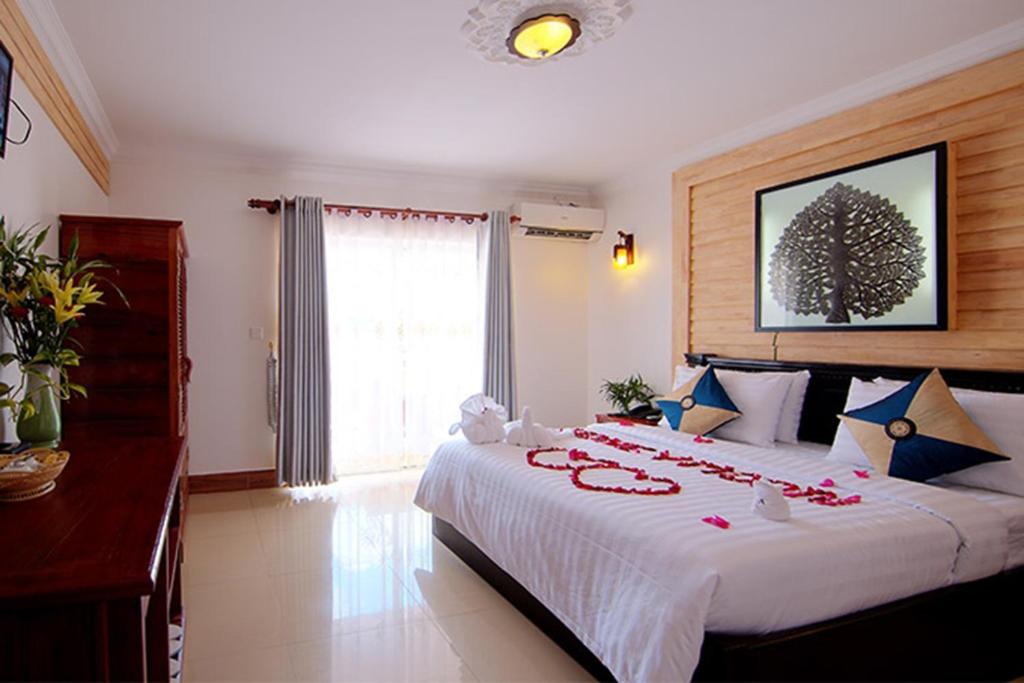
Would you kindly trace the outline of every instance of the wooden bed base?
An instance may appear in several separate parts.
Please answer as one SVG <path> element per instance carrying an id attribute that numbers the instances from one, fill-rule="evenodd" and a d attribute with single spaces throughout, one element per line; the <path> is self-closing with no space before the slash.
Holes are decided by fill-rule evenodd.
<path id="1" fill-rule="evenodd" d="M 1007 680 L 1024 675 L 1024 647 L 1020 627 L 1024 602 L 1024 567 L 987 578 L 937 590 L 823 622 L 760 636 L 734 636 L 706 632 L 695 680 Z M 919 368 L 814 364 L 730 359 L 701 354 L 686 357 L 693 364 L 748 371 L 811 370 L 811 377 L 799 431 L 802 440 L 831 444 L 851 377 L 910 379 L 923 370 Z M 610 671 L 553 613 L 446 520 L 433 517 L 433 534 L 598 680 L 615 680 Z M 949 386 L 1024 394 L 1024 373 L 953 370 L 942 370 Z"/>
<path id="2" fill-rule="evenodd" d="M 1020 641 L 1020 611 L 1024 604 L 1024 571 L 1018 569 L 974 582 L 948 587 L 828 621 L 760 636 L 734 636 L 706 633 L 694 679 L 710 681 L 782 681 L 1009 680 L 1024 673 L 1024 649 Z M 610 671 L 551 611 L 447 521 L 434 516 L 432 533 L 585 669 L 599 681 L 615 681 Z"/>

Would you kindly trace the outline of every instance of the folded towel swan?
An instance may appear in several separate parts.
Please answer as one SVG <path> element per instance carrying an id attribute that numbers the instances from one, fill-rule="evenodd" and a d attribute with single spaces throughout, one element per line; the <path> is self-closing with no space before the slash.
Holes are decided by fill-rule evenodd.
<path id="1" fill-rule="evenodd" d="M 522 418 L 507 425 L 505 441 L 511 445 L 532 448 L 547 448 L 552 446 L 554 439 L 553 433 L 541 424 L 533 422 L 529 407 L 523 407 Z"/>
<path id="2" fill-rule="evenodd" d="M 763 481 L 758 481 L 753 484 L 754 498 L 751 511 L 769 520 L 776 521 L 787 521 L 791 514 L 789 503 L 779 488 Z"/>

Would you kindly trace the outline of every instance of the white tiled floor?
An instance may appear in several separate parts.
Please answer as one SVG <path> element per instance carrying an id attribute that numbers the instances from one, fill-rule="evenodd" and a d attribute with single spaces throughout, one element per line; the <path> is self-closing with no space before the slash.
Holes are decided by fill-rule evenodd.
<path id="1" fill-rule="evenodd" d="M 379 681 L 587 681 L 591 677 L 431 535 L 429 516 L 411 503 L 420 471 L 353 477 L 317 490 L 272 490 L 191 496 L 184 570 L 187 615 L 185 676 L 187 681 L 227 680 L 246 681 L 296 680 Z"/>

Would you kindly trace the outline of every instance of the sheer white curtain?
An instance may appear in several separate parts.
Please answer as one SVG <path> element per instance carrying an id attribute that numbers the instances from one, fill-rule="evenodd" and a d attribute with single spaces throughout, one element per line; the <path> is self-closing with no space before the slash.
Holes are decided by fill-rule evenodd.
<path id="1" fill-rule="evenodd" d="M 332 404 L 332 447 L 335 474 L 382 471 L 424 464 L 457 417 L 461 400 L 482 388 L 482 298 L 477 227 L 460 222 L 391 219 L 329 212 L 325 217 L 327 258 Z"/>

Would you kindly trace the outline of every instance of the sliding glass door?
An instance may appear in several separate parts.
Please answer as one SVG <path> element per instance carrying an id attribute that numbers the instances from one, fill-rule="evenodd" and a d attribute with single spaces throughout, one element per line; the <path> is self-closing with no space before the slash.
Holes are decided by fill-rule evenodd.
<path id="1" fill-rule="evenodd" d="M 339 475 L 413 467 L 424 464 L 437 444 L 447 436 L 447 427 L 459 418 L 458 405 L 464 398 L 482 388 L 482 295 L 478 253 L 478 228 L 462 222 L 407 220 L 329 213 L 325 218 L 330 316 L 330 355 L 332 390 L 332 441 L 335 473 Z"/>

